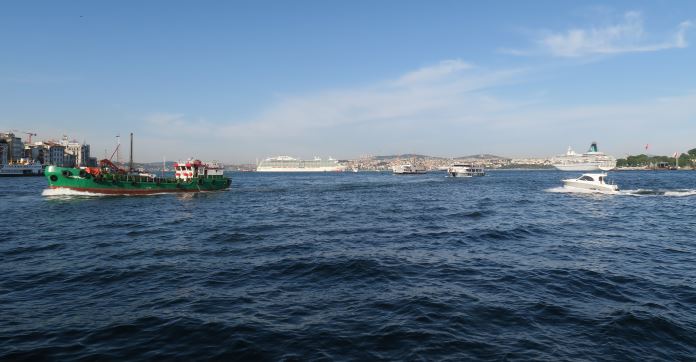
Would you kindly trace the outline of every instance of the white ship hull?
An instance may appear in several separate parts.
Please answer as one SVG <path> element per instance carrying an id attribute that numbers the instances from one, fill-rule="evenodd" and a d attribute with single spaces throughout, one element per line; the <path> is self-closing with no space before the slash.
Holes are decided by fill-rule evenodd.
<path id="1" fill-rule="evenodd" d="M 416 166 L 409 164 L 404 164 L 400 165 L 394 166 L 392 170 L 395 175 L 417 175 L 426 174 L 427 170 L 424 168 L 420 166 Z"/>
<path id="2" fill-rule="evenodd" d="M 398 175 L 418 175 L 425 174 L 428 172 L 426 171 L 419 170 L 417 171 L 394 171 L 393 174 Z"/>
<path id="3" fill-rule="evenodd" d="M 599 164 L 595 163 L 578 163 L 576 164 L 562 164 L 564 165 L 556 164 L 552 165 L 557 169 L 563 171 L 596 171 L 600 170 Z"/>
<path id="4" fill-rule="evenodd" d="M 563 180 L 564 187 L 568 187 L 588 190 L 599 191 L 618 191 L 618 187 L 616 185 L 606 184 L 600 184 L 594 183 L 575 180 Z"/>
<path id="5" fill-rule="evenodd" d="M 557 169 L 563 171 L 597 171 L 601 170 L 604 171 L 608 171 L 613 170 L 616 166 L 615 162 L 590 162 L 588 163 L 578 163 L 556 164 L 552 165 Z"/>
<path id="6" fill-rule="evenodd" d="M 568 179 L 562 180 L 565 188 L 571 188 L 587 190 L 600 191 L 618 191 L 619 189 L 617 185 L 607 183 L 606 180 L 607 175 L 604 173 L 585 173 L 587 174 L 582 174 L 582 176 L 575 179 Z"/>
<path id="7" fill-rule="evenodd" d="M 0 177 L 25 176 L 39 176 L 43 175 L 43 170 L 41 164 L 17 165 L 0 165 Z"/>
<path id="8" fill-rule="evenodd" d="M 448 172 L 448 176 L 451 177 L 462 177 L 460 178 L 467 177 L 476 177 L 485 176 L 485 173 L 483 172 L 478 173 L 466 172 Z"/>
<path id="9" fill-rule="evenodd" d="M 338 166 L 336 167 L 326 167 L 308 168 L 274 167 L 261 167 L 257 168 L 257 172 L 343 172 L 345 168 Z"/>
<path id="10" fill-rule="evenodd" d="M 485 172 L 483 167 L 474 165 L 462 164 L 456 164 L 447 168 L 447 173 L 449 177 L 476 177 L 485 176 Z"/>

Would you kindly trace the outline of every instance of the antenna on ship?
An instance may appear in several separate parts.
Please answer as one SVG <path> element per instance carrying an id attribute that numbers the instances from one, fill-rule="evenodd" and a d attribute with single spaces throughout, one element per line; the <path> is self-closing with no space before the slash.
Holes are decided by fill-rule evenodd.
<path id="1" fill-rule="evenodd" d="M 130 136 L 130 148 L 129 167 L 129 172 L 132 172 L 133 170 L 133 134 L 131 131 Z"/>
<path id="2" fill-rule="evenodd" d="M 116 153 L 116 163 L 119 164 L 120 164 L 120 134 L 116 136 L 117 142 L 117 146 L 115 151 Z M 112 156 L 113 158 L 113 155 Z"/>

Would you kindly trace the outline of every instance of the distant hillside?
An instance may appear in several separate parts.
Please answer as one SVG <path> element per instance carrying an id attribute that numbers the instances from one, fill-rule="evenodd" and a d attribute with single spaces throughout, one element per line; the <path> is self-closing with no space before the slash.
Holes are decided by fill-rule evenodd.
<path id="1" fill-rule="evenodd" d="M 473 155 L 465 156 L 455 157 L 455 159 L 490 159 L 488 160 L 494 159 L 505 160 L 510 158 L 489 154 L 475 154 L 477 155 Z"/>
<path id="2" fill-rule="evenodd" d="M 384 160 L 403 159 L 409 159 L 413 158 L 420 159 L 445 159 L 447 158 L 424 155 L 416 154 L 403 154 L 399 155 L 391 155 L 377 156 L 371 157 L 375 160 L 380 160 L 380 161 Z"/>

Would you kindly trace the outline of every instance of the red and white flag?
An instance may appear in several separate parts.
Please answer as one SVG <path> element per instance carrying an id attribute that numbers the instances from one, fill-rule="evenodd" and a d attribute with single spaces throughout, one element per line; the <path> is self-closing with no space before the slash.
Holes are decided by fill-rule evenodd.
<path id="1" fill-rule="evenodd" d="M 674 158 L 676 158 L 678 154 L 678 152 L 675 152 L 673 155 Z"/>

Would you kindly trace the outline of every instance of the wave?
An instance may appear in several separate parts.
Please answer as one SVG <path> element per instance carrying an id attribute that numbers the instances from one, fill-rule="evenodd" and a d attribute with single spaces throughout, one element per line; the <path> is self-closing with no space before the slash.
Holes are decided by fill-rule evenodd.
<path id="1" fill-rule="evenodd" d="M 375 281 L 398 280 L 403 276 L 393 268 L 393 264 L 397 264 L 397 261 L 391 260 L 379 260 L 364 258 L 324 258 L 317 260 L 306 258 L 293 260 L 284 260 L 271 264 L 259 265 L 255 270 L 255 274 L 262 273 L 270 273 L 273 277 L 290 278 L 309 278 L 315 280 L 329 280 L 354 281 L 367 280 Z"/>
<path id="2" fill-rule="evenodd" d="M 532 236 L 548 234 L 548 230 L 532 225 L 522 226 L 506 230 L 502 229 L 493 229 L 481 232 L 474 237 L 477 239 L 485 239 L 497 241 L 498 240 L 522 240 Z"/>
<path id="3" fill-rule="evenodd" d="M 639 189 L 635 190 L 624 190 L 620 192 L 623 194 L 637 196 L 662 196 L 675 197 L 696 196 L 696 190 L 690 189 L 664 190 L 654 189 Z"/>
<path id="4" fill-rule="evenodd" d="M 680 190 L 676 191 L 665 191 L 664 195 L 667 196 L 681 197 L 686 196 L 696 196 L 696 190 Z"/>

